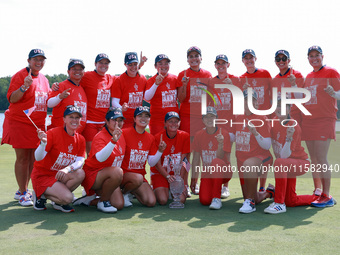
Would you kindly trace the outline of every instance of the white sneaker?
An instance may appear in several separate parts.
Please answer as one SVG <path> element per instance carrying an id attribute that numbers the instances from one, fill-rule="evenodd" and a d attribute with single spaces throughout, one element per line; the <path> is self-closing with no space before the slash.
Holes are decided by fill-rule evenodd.
<path id="1" fill-rule="evenodd" d="M 209 209 L 213 209 L 216 210 L 221 209 L 222 206 L 221 199 L 217 198 L 213 198 L 211 203 L 209 207 Z"/>
<path id="2" fill-rule="evenodd" d="M 117 208 L 113 207 L 110 203 L 109 201 L 99 201 L 97 204 L 97 209 L 103 212 L 108 213 L 113 213 L 117 212 Z"/>
<path id="3" fill-rule="evenodd" d="M 266 208 L 264 210 L 265 213 L 273 214 L 277 214 L 286 212 L 286 206 L 285 204 L 281 204 L 273 202 L 272 204 L 271 204 Z"/>
<path id="4" fill-rule="evenodd" d="M 86 196 L 87 195 L 85 189 L 82 189 L 82 196 Z"/>
<path id="5" fill-rule="evenodd" d="M 77 199 L 73 201 L 73 205 L 82 205 L 89 206 L 91 201 L 95 199 L 96 198 L 96 194 L 95 194 L 91 196 L 86 196 L 86 195 Z"/>
<path id="6" fill-rule="evenodd" d="M 314 195 L 319 196 L 321 196 L 322 192 L 322 189 L 318 188 L 316 188 L 314 192 L 313 191 Z"/>
<path id="7" fill-rule="evenodd" d="M 255 204 L 254 200 L 250 199 L 246 199 L 243 204 L 241 208 L 239 210 L 240 213 L 251 213 L 255 211 L 256 211 Z"/>
<path id="8" fill-rule="evenodd" d="M 198 195 L 199 193 L 199 186 L 196 182 L 195 191 L 195 195 Z"/>
<path id="9" fill-rule="evenodd" d="M 26 191 L 22 193 L 19 198 L 19 204 L 23 206 L 33 206 L 32 196 L 27 192 Z"/>
<path id="10" fill-rule="evenodd" d="M 221 198 L 228 198 L 230 196 L 230 192 L 228 187 L 224 186 L 223 185 L 221 192 Z"/>
<path id="11" fill-rule="evenodd" d="M 189 197 L 191 197 L 191 193 L 190 188 L 189 186 L 185 186 L 187 190 L 187 197 L 191 198 Z"/>
<path id="12" fill-rule="evenodd" d="M 133 205 L 130 200 L 129 197 L 129 193 L 125 194 L 123 194 L 124 200 L 124 207 L 129 207 L 133 206 Z"/>

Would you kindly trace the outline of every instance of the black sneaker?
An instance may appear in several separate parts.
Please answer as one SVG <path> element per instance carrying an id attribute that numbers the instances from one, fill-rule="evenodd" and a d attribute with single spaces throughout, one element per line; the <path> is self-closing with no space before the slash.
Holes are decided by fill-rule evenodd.
<path id="1" fill-rule="evenodd" d="M 38 199 L 37 198 L 35 193 L 33 189 L 33 205 L 35 210 L 40 210 L 38 211 L 45 210 L 47 209 L 45 205 L 47 199 L 42 198 Z"/>
<path id="2" fill-rule="evenodd" d="M 55 209 L 66 213 L 73 212 L 74 212 L 74 208 L 69 205 L 70 204 L 66 205 L 62 205 L 55 203 L 53 203 L 54 210 Z"/>

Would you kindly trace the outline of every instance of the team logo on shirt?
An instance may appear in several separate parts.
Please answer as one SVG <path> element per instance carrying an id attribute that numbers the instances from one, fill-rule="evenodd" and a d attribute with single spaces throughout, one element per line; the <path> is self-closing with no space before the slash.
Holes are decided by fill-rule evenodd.
<path id="1" fill-rule="evenodd" d="M 134 89 L 135 87 L 135 91 L 138 91 L 138 86 L 135 82 Z"/>
<path id="2" fill-rule="evenodd" d="M 256 86 L 257 82 L 254 78 L 252 82 L 253 86 Z"/>
<path id="3" fill-rule="evenodd" d="M 51 168 L 51 170 L 55 170 L 58 171 L 75 162 L 77 155 L 68 154 L 63 152 L 60 152 L 58 157 L 55 162 Z"/>
<path id="4" fill-rule="evenodd" d="M 142 149 L 143 145 L 142 141 L 139 141 L 138 144 L 139 149 Z"/>
<path id="5" fill-rule="evenodd" d="M 312 86 L 315 80 L 314 79 L 314 78 L 312 78 L 311 83 Z"/>
<path id="6" fill-rule="evenodd" d="M 68 153 L 72 153 L 73 147 L 73 145 L 71 143 L 68 147 Z"/>
<path id="7" fill-rule="evenodd" d="M 209 146 L 209 150 L 211 150 L 213 146 L 213 144 L 211 140 L 208 145 Z"/>
<path id="8" fill-rule="evenodd" d="M 166 86 L 169 91 L 170 89 L 170 84 L 168 83 L 167 82 Z"/>
<path id="9" fill-rule="evenodd" d="M 82 101 L 82 97 L 80 93 L 78 93 L 78 97 L 80 101 Z"/>
<path id="10" fill-rule="evenodd" d="M 277 139 L 275 140 L 279 140 L 280 134 L 280 132 L 278 132 L 277 135 Z"/>
<path id="11" fill-rule="evenodd" d="M 106 82 L 104 80 L 101 85 L 104 89 L 106 86 Z"/>
<path id="12" fill-rule="evenodd" d="M 171 148 L 171 153 L 174 153 L 175 149 L 175 146 L 173 144 Z"/>
<path id="13" fill-rule="evenodd" d="M 44 112 L 48 111 L 47 110 L 47 106 L 46 101 L 47 103 L 48 94 L 46 92 L 36 91 L 35 92 L 35 101 L 34 105 L 36 106 L 35 111 Z"/>

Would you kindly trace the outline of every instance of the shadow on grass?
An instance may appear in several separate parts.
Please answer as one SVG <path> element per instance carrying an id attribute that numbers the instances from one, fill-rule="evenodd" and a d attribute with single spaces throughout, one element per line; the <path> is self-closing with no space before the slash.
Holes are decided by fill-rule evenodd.
<path id="1" fill-rule="evenodd" d="M 257 211 L 251 214 L 241 214 L 237 211 L 242 205 L 243 200 L 239 198 L 223 200 L 223 206 L 221 210 L 209 210 L 208 206 L 202 206 L 199 202 L 197 195 L 186 201 L 185 209 L 170 209 L 168 205 L 162 206 L 157 205 L 153 208 L 148 208 L 143 206 L 135 199 L 132 201 L 134 206 L 130 208 L 125 208 L 121 211 L 115 214 L 107 214 L 97 211 L 95 207 L 86 207 L 78 206 L 75 213 L 64 213 L 54 210 L 50 204 L 47 204 L 47 211 L 35 211 L 32 207 L 28 208 L 22 207 L 15 201 L 0 205 L 1 214 L 0 215 L 0 231 L 5 231 L 17 224 L 40 224 L 35 228 L 40 229 L 55 231 L 54 235 L 62 235 L 68 230 L 68 224 L 73 222 L 86 223 L 94 222 L 106 218 L 112 218 L 123 221 L 137 218 L 139 222 L 145 219 L 151 219 L 157 222 L 169 222 L 173 221 L 183 223 L 189 227 L 198 229 L 213 226 L 225 226 L 227 231 L 232 232 L 260 231 L 273 225 L 281 226 L 285 229 L 290 229 L 310 224 L 313 222 L 308 219 L 315 215 L 320 209 L 309 207 L 305 207 L 287 208 L 287 213 L 276 215 L 272 215 L 264 214 L 263 210 L 273 201 L 269 200 L 257 205 Z"/>
<path id="2" fill-rule="evenodd" d="M 55 210 L 50 203 L 46 204 L 47 210 L 43 211 L 37 211 L 32 208 L 34 207 L 23 207 L 19 205 L 17 201 L 13 201 L 6 204 L 0 204 L 0 231 L 5 231 L 9 229 L 13 226 L 17 224 L 40 224 L 35 228 L 40 229 L 55 231 L 54 235 L 62 235 L 67 231 L 69 223 L 78 222 L 83 223 L 87 223 L 96 221 L 100 220 L 104 218 L 112 218 L 113 215 L 97 212 L 94 208 L 82 207 L 75 207 L 76 212 L 69 213 L 65 213 Z"/>
<path id="3" fill-rule="evenodd" d="M 200 204 L 198 197 L 195 197 L 186 201 L 185 209 L 170 209 L 168 206 L 169 202 L 166 206 L 160 206 L 158 205 L 154 208 L 147 208 L 143 207 L 134 199 L 134 208 L 128 208 L 123 210 L 125 211 L 116 216 L 117 219 L 127 219 L 133 217 L 135 213 L 141 212 L 138 217 L 147 219 L 150 218 L 158 222 L 176 221 L 187 225 L 192 228 L 204 228 L 210 226 L 226 225 L 229 232 L 243 232 L 248 230 L 253 231 L 260 231 L 272 225 L 276 225 L 281 226 L 285 229 L 289 229 L 313 223 L 307 220 L 315 215 L 320 209 L 311 207 L 303 207 L 287 208 L 287 213 L 276 215 L 269 215 L 264 213 L 263 211 L 273 200 L 268 200 L 256 206 L 257 211 L 251 214 L 240 214 L 238 211 L 242 204 L 243 200 L 240 198 L 222 200 L 223 207 L 219 210 L 209 210 L 208 206 L 204 206 Z"/>

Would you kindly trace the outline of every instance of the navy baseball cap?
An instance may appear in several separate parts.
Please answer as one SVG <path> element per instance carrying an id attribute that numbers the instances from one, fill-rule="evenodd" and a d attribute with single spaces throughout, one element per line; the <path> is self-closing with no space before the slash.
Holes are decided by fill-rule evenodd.
<path id="1" fill-rule="evenodd" d="M 177 112 L 173 111 L 169 112 L 165 115 L 165 122 L 172 118 L 178 118 L 180 120 L 179 114 Z"/>
<path id="2" fill-rule="evenodd" d="M 254 91 L 253 90 L 252 97 L 255 98 L 257 101 L 258 98 L 257 93 Z M 248 90 L 244 90 L 243 92 L 244 98 L 247 98 L 248 96 Z"/>
<path id="3" fill-rule="evenodd" d="M 315 46 L 310 46 L 312 47 L 308 48 L 308 54 L 307 54 L 308 56 L 310 52 L 313 51 L 317 51 L 321 54 L 323 54 L 321 47 L 319 46 L 313 45 Z"/>
<path id="4" fill-rule="evenodd" d="M 73 113 L 78 113 L 80 117 L 82 117 L 81 108 L 77 106 L 71 105 L 67 106 L 66 107 L 66 108 L 64 112 L 64 116 L 63 114 L 64 117 Z"/>
<path id="5" fill-rule="evenodd" d="M 201 52 L 200 48 L 198 48 L 197 46 L 194 46 L 190 47 L 187 51 L 187 58 L 191 52 L 197 52 L 201 57 Z"/>
<path id="6" fill-rule="evenodd" d="M 138 57 L 136 52 L 128 52 L 125 54 L 125 58 L 124 63 L 127 65 L 132 64 L 130 63 L 137 62 L 138 64 L 139 60 L 138 62 Z"/>
<path id="7" fill-rule="evenodd" d="M 284 55 L 289 59 L 290 59 L 290 55 L 288 51 L 284 50 L 279 50 L 275 53 L 275 57 L 276 57 L 280 54 Z"/>
<path id="8" fill-rule="evenodd" d="M 111 62 L 107 54 L 103 53 L 101 53 L 97 55 L 95 60 L 95 64 L 96 63 L 103 59 L 107 59 L 109 62 L 110 63 Z"/>
<path id="9" fill-rule="evenodd" d="M 215 108 L 211 106 L 209 106 L 208 105 L 206 114 L 203 115 L 203 117 L 207 115 L 207 114 L 211 114 L 217 117 L 217 112 Z"/>
<path id="10" fill-rule="evenodd" d="M 46 57 L 44 51 L 40 49 L 33 49 L 29 52 L 28 59 L 34 58 L 32 57 L 43 56 L 46 60 Z"/>
<path id="11" fill-rule="evenodd" d="M 112 108 L 111 106 L 106 114 L 105 118 L 108 120 L 112 119 L 116 119 L 120 117 L 124 119 L 127 119 L 123 116 L 122 109 L 117 107 L 116 108 Z"/>
<path id="12" fill-rule="evenodd" d="M 143 113 L 144 112 L 148 113 L 149 116 L 151 116 L 150 112 L 150 108 L 147 106 L 140 106 L 136 108 L 134 112 L 134 117 L 135 117 Z"/>
<path id="13" fill-rule="evenodd" d="M 219 54 L 221 55 L 217 55 L 216 58 L 215 62 L 216 64 L 217 60 L 222 60 L 228 63 L 228 59 L 226 55 L 224 54 Z"/>
<path id="14" fill-rule="evenodd" d="M 254 51 L 255 50 L 249 49 L 247 49 L 243 51 L 242 54 L 242 59 L 248 54 L 250 54 L 254 57 L 256 57 L 256 55 Z"/>
<path id="15" fill-rule="evenodd" d="M 159 54 L 155 59 L 155 64 L 157 64 L 157 62 L 162 61 L 160 60 L 167 59 L 169 63 L 170 61 L 171 63 L 171 61 L 167 55 L 163 54 Z"/>
<path id="16" fill-rule="evenodd" d="M 85 68 L 83 61 L 80 59 L 70 59 L 68 66 L 68 70 L 71 70 L 69 69 L 76 65 L 81 65 L 84 70 Z"/>

